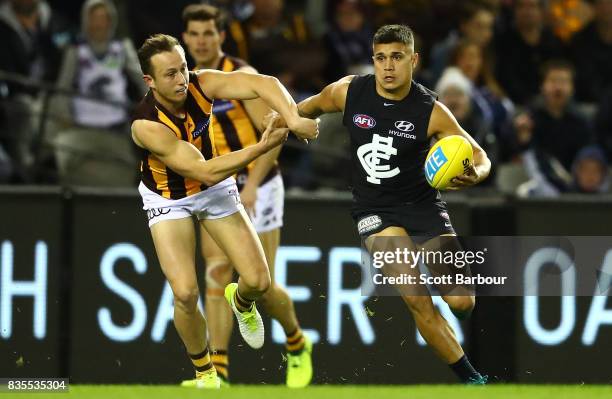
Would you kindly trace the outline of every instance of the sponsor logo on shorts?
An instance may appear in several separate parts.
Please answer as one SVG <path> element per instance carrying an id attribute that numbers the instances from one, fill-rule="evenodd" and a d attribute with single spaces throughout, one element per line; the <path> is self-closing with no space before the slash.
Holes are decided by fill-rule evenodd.
<path id="1" fill-rule="evenodd" d="M 229 191 L 228 189 L 228 194 L 233 197 L 237 205 L 241 204 L 240 197 L 237 190 L 235 189 L 230 189 Z"/>
<path id="2" fill-rule="evenodd" d="M 367 115 L 363 114 L 355 114 L 353 117 L 353 121 L 356 126 L 363 129 L 370 129 L 376 126 L 376 122 L 375 119 Z"/>
<path id="3" fill-rule="evenodd" d="M 151 208 L 146 211 L 148 220 L 152 220 L 153 218 L 161 216 L 170 213 L 171 209 L 172 208 Z"/>
<path id="4" fill-rule="evenodd" d="M 377 215 L 372 215 L 364 218 L 359 221 L 357 226 L 359 234 L 363 234 L 371 231 L 381 226 L 382 222 L 381 218 Z"/>

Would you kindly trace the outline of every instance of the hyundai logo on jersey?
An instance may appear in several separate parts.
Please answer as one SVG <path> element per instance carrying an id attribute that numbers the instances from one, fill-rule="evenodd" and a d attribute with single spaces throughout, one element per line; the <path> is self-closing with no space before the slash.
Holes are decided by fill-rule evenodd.
<path id="1" fill-rule="evenodd" d="M 404 132 L 408 132 L 413 131 L 415 127 L 414 126 L 411 122 L 405 121 L 396 121 L 395 124 L 394 124 L 397 129 Z"/>
<path id="2" fill-rule="evenodd" d="M 353 116 L 353 121 L 356 126 L 360 128 L 366 129 L 370 129 L 374 127 L 376 125 L 376 121 L 371 117 L 367 115 L 363 114 L 357 114 Z"/>

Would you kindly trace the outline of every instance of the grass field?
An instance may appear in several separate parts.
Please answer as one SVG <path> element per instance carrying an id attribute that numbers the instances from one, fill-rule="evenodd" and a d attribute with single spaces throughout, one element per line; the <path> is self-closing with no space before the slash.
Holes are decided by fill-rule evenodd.
<path id="1" fill-rule="evenodd" d="M 70 392 L 66 394 L 52 393 L 23 393 L 11 396 L 20 399 L 30 398 L 35 399 L 50 398 L 54 399 L 67 398 L 133 399 L 140 398 L 152 399 L 163 398 L 188 399 L 192 398 L 271 399 L 283 398 L 298 399 L 358 399 L 362 398 L 405 399 L 422 399 L 441 398 L 464 399 L 518 398 L 523 399 L 561 399 L 612 398 L 612 386 L 575 386 L 549 385 L 494 385 L 475 387 L 451 385 L 389 386 L 330 386 L 316 386 L 305 389 L 293 390 L 280 386 L 237 386 L 217 391 L 200 390 L 170 386 L 106 385 L 81 385 L 70 387 Z M 0 393 L 1 398 L 7 393 Z"/>

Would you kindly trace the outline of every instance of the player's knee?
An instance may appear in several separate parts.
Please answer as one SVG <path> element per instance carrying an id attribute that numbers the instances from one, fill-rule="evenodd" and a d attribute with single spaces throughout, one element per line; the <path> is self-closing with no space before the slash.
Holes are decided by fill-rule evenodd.
<path id="1" fill-rule="evenodd" d="M 267 271 L 263 272 L 254 273 L 249 277 L 244 279 L 246 284 L 251 292 L 253 292 L 259 295 L 264 295 L 269 289 L 271 285 L 270 275 Z"/>
<path id="2" fill-rule="evenodd" d="M 244 273 L 240 275 L 240 279 L 246 286 L 248 290 L 259 297 L 265 293 L 269 289 L 271 282 L 270 273 L 265 260 L 261 258 L 261 260 L 252 262 L 249 266 L 248 273 Z M 246 267 L 241 269 L 246 270 Z"/>
<path id="3" fill-rule="evenodd" d="M 178 285 L 173 287 L 173 290 L 175 305 L 179 307 L 184 311 L 188 312 L 192 312 L 197 309 L 197 305 L 199 298 L 199 292 L 198 287 L 190 284 L 188 285 Z"/>
<path id="4" fill-rule="evenodd" d="M 475 296 L 455 296 L 453 297 L 446 297 L 445 300 L 449 306 L 450 310 L 457 318 L 461 320 L 465 319 L 470 316 L 475 306 Z"/>
<path id="5" fill-rule="evenodd" d="M 271 280 L 269 272 L 265 272 L 267 273 L 263 273 L 259 276 L 258 281 L 257 290 L 262 293 L 262 296 L 264 294 L 270 289 L 271 285 Z"/>

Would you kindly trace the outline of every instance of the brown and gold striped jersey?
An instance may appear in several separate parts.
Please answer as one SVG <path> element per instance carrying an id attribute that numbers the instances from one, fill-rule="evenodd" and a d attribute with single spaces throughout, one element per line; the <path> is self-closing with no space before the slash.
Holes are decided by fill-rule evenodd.
<path id="1" fill-rule="evenodd" d="M 238 100 L 229 100 L 215 99 L 214 104 L 212 121 L 214 136 L 214 141 L 218 154 L 222 155 L 248 147 L 257 143 L 260 138 L 260 133 L 253 124 L 248 114 L 242 101 Z M 247 65 L 243 60 L 233 57 L 225 55 L 220 61 L 218 69 L 225 72 L 231 72 Z M 239 188 L 242 188 L 248 177 L 249 171 L 253 168 L 255 161 L 253 161 L 244 169 L 238 172 L 235 177 Z M 276 164 L 262 181 L 261 184 L 267 182 L 278 173 L 278 168 Z"/>
<path id="2" fill-rule="evenodd" d="M 187 98 L 184 105 L 185 118 L 180 118 L 167 111 L 155 98 L 150 90 L 136 108 L 133 120 L 144 119 L 160 123 L 166 126 L 175 134 L 178 139 L 186 141 L 192 144 L 201 152 L 205 159 L 211 159 L 217 155 L 211 124 L 211 116 L 213 101 L 206 96 L 200 87 L 197 76 L 194 72 L 190 72 Z M 164 197 L 170 199 L 180 199 L 205 190 L 208 186 L 198 181 L 183 177 L 168 167 L 147 150 L 143 148 L 141 162 L 141 179 L 146 187 Z"/>

